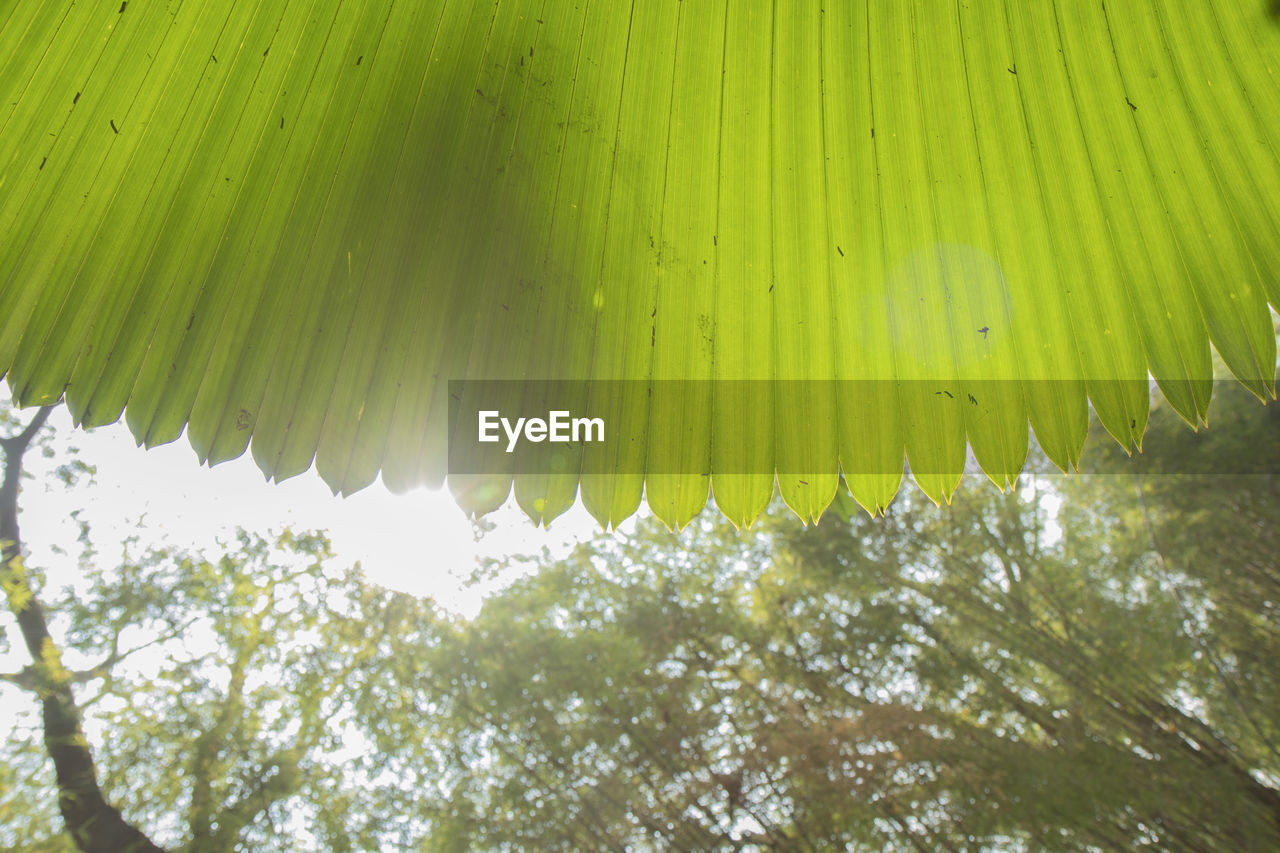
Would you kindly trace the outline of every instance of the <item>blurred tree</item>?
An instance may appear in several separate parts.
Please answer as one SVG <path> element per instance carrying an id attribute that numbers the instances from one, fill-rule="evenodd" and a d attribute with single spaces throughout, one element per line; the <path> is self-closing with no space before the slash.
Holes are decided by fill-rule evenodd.
<path id="1" fill-rule="evenodd" d="M 429 725 L 455 746 L 452 794 L 432 817 L 442 849 L 718 849 L 999 850 L 1060 849 L 1267 850 L 1280 848 L 1280 759 L 1274 709 L 1280 706 L 1279 574 L 1275 539 L 1280 508 L 1275 413 L 1255 411 L 1226 388 L 1214 431 L 1197 435 L 1158 413 L 1144 459 L 1106 462 L 1095 477 L 1029 476 L 1018 491 L 1001 496 L 973 483 L 946 509 L 906 494 L 884 520 L 855 513 L 801 530 L 779 512 L 750 534 L 706 516 L 676 543 L 658 524 L 643 524 L 627 539 L 598 542 L 490 600 L 478 618 L 423 660 L 433 679 L 447 681 L 449 698 Z M 1255 454 L 1250 475 L 1235 469 L 1246 448 Z M 412 750 L 412 728 L 397 739 Z"/>
<path id="2" fill-rule="evenodd" d="M 401 848 L 422 831 L 400 820 L 402 799 L 422 796 L 418 780 L 400 778 L 377 759 L 354 724 L 356 706 L 380 693 L 397 645 L 432 624 L 429 605 L 364 584 L 357 568 L 334 571 L 328 541 L 320 534 L 281 533 L 273 539 L 243 532 L 213 561 L 169 546 L 142 548 L 135 539 L 124 543 L 122 562 L 105 571 L 82 531 L 81 584 L 50 597 L 46 620 L 41 575 L 23 565 L 15 524 L 7 524 L 4 579 L 10 606 L 36 662 L 5 680 L 39 698 L 45 707 L 40 725 L 20 724 L 9 734 L 0 768 L 0 847 L 22 850 L 156 850 L 159 843 L 191 851 Z M 5 443 L 13 501 L 22 454 L 40 426 L 36 422 Z M 62 661 L 85 661 L 83 670 Z"/>
<path id="3" fill-rule="evenodd" d="M 99 572 L 97 554 L 84 554 L 85 588 L 51 599 L 59 650 L 92 666 L 69 670 L 104 788 L 129 822 L 160 843 L 192 850 L 400 849 L 995 850 L 1268 850 L 1280 848 L 1280 757 L 1274 710 L 1280 703 L 1278 417 L 1221 388 L 1214 431 L 1194 434 L 1157 411 L 1142 459 L 1095 451 L 1096 475 L 1064 478 L 1036 470 L 1006 496 L 972 483 L 946 508 L 905 493 L 883 519 L 852 510 L 801 530 L 780 507 L 752 531 L 739 531 L 709 512 L 677 538 L 652 521 L 625 536 L 603 537 L 491 597 L 473 621 L 446 618 L 426 603 L 368 587 L 354 571 L 334 572 L 323 537 L 284 533 L 276 542 L 246 533 L 218 560 L 129 543 L 120 567 Z M 0 770 L 3 845 L 57 851 L 54 781 L 27 731 L 13 733 Z"/>

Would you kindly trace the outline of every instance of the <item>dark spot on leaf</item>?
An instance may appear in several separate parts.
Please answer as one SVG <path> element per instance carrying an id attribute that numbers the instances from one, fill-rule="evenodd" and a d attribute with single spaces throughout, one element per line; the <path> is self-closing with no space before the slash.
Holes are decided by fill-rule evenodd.
<path id="1" fill-rule="evenodd" d="M 1131 429 L 1135 429 L 1136 431 L 1136 419 L 1131 419 Z"/>
<path id="2" fill-rule="evenodd" d="M 460 402 L 460 397 L 456 394 L 454 393 L 450 393 L 451 398 Z"/>
<path id="3" fill-rule="evenodd" d="M 1136 111 L 1137 109 L 1136 105 L 1126 96 L 1125 100 L 1127 105 L 1131 108 L 1132 111 Z"/>
<path id="4" fill-rule="evenodd" d="M 119 10 L 118 14 L 122 14 L 125 10 L 127 5 L 127 0 L 123 1 Z"/>
<path id="5" fill-rule="evenodd" d="M 772 292 L 774 288 L 774 284 L 772 282 L 768 290 L 768 292 Z"/>
<path id="6" fill-rule="evenodd" d="M 714 246 L 718 246 L 718 239 L 717 235 L 713 235 L 713 244 Z"/>
<path id="7" fill-rule="evenodd" d="M 40 165 L 38 170 L 42 170 L 44 166 L 47 161 L 47 157 L 43 157 Z"/>
<path id="8" fill-rule="evenodd" d="M 534 48 L 531 46 L 529 50 L 529 56 L 531 59 L 534 55 Z"/>
<path id="9" fill-rule="evenodd" d="M 240 409 L 236 419 L 236 430 L 243 430 L 248 429 L 251 422 L 252 416 L 248 410 L 242 408 Z"/>
<path id="10" fill-rule="evenodd" d="M 188 321 L 186 325 L 186 330 L 190 330 L 192 327 L 194 319 L 194 312 L 189 317 Z"/>
<path id="11" fill-rule="evenodd" d="M 77 103 L 79 98 L 81 94 L 81 92 L 77 91 L 74 96 L 73 99 L 73 105 Z"/>
<path id="12" fill-rule="evenodd" d="M 481 89 L 477 88 L 475 90 L 476 94 L 484 98 L 484 94 Z"/>
<path id="13" fill-rule="evenodd" d="M 505 310 L 509 311 L 509 307 L 505 304 L 501 304 L 502 309 Z"/>
<path id="14" fill-rule="evenodd" d="M 215 63 L 217 63 L 218 59 L 217 61 L 216 55 L 211 55 L 210 59 Z"/>
<path id="15" fill-rule="evenodd" d="M 989 331 L 989 326 L 985 326 L 977 330 L 979 332 L 984 336 L 984 339 L 986 339 Z"/>
<path id="16" fill-rule="evenodd" d="M 280 120 L 280 129 L 284 129 L 284 120 L 283 115 Z"/>
<path id="17" fill-rule="evenodd" d="M 945 390 L 937 391 L 936 390 L 935 395 L 944 395 L 951 399 L 954 399 L 954 396 L 950 392 Z"/>
<path id="18" fill-rule="evenodd" d="M 264 50 L 263 55 L 263 57 L 267 57 L 269 53 L 270 48 L 269 46 Z"/>
<path id="19" fill-rule="evenodd" d="M 651 318 L 655 317 L 656 315 L 656 306 L 651 313 Z"/>
<path id="20" fill-rule="evenodd" d="M 971 404 L 977 405 L 977 401 L 975 397 L 971 394 L 969 394 L 968 399 Z"/>
<path id="21" fill-rule="evenodd" d="M 841 257 L 844 257 L 844 254 L 842 248 L 838 245 L 836 246 L 837 250 Z"/>
<path id="22" fill-rule="evenodd" d="M 1009 73 L 1016 76 L 1017 74 L 1016 67 L 1016 63 L 1006 69 Z"/>
<path id="23" fill-rule="evenodd" d="M 361 63 L 364 55 L 360 55 L 357 60 L 356 64 L 358 67 Z"/>
<path id="24" fill-rule="evenodd" d="M 803 485 L 809 485 L 808 481 L 803 480 L 798 478 L 798 482 Z"/>
<path id="25" fill-rule="evenodd" d="M 109 122 L 112 129 L 114 133 L 118 134 L 119 132 L 112 118 Z"/>

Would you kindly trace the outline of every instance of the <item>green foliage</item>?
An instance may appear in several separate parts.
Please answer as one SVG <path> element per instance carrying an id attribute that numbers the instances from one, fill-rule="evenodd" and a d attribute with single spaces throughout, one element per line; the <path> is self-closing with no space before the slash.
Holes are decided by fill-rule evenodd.
<path id="1" fill-rule="evenodd" d="M 923 850 L 1270 849 L 1280 842 L 1280 736 L 1274 721 L 1280 678 L 1275 602 L 1280 599 L 1274 540 L 1280 511 L 1280 465 L 1264 476 L 1143 475 L 1139 504 L 1130 472 L 1066 479 L 1038 475 L 1007 496 L 970 482 L 947 509 L 905 495 L 886 520 L 859 513 L 800 531 L 776 512 L 759 531 L 746 535 L 706 516 L 675 542 L 653 521 L 622 541 L 599 543 L 500 594 L 453 644 L 423 659 L 450 686 L 440 734 L 456 747 L 452 796 L 432 822 L 464 849 L 668 849 L 800 849 Z M 1228 394 L 1226 420 L 1201 451 L 1222 466 L 1237 464 L 1253 439 L 1277 435 L 1274 415 L 1249 410 Z M 1152 438 L 1192 447 L 1178 424 L 1158 416 Z M 1229 505 L 1241 523 L 1224 524 L 1222 505 Z M 1163 458 L 1170 468 L 1190 464 L 1185 456 Z"/>
<path id="2" fill-rule="evenodd" d="M 125 816 L 161 842 L 193 851 L 230 849 L 234 843 L 260 850 L 294 850 L 301 844 L 337 850 L 398 847 L 406 832 L 395 817 L 399 780 L 385 778 L 385 768 L 362 749 L 363 735 L 351 724 L 356 710 L 393 665 L 394 637 L 417 630 L 411 625 L 430 616 L 419 603 L 363 584 L 356 568 L 336 572 L 327 540 L 319 534 L 285 532 L 271 540 L 242 531 L 221 557 L 211 560 L 170 547 L 126 548 L 125 561 L 107 571 L 89 562 L 81 566 L 87 585 L 81 593 L 68 592 L 51 606 L 69 625 L 62 638 L 72 655 L 98 664 L 81 675 L 81 704 L 86 710 L 103 787 Z M 39 753 L 38 733 L 28 732 L 13 745 Z M 52 793 L 44 801 L 43 825 L 57 824 Z M 18 791 L 4 798 L 6 808 L 16 808 Z M 32 803 L 30 787 L 19 796 Z"/>
<path id="3" fill-rule="evenodd" d="M 1189 434 L 1171 411 L 1156 412 L 1143 460 L 1095 452 L 1099 473 L 1063 479 L 1043 464 L 1006 495 L 969 480 L 948 508 L 905 494 L 885 518 L 855 510 L 802 530 L 779 505 L 749 533 L 708 512 L 676 538 L 652 518 L 625 536 L 603 537 L 493 595 L 470 622 L 440 615 L 429 604 L 367 586 L 355 570 L 337 571 L 320 534 L 240 535 L 218 559 L 129 544 L 118 568 L 82 567 L 89 586 L 56 601 L 67 658 L 103 662 L 90 672 L 75 670 L 106 792 L 150 836 L 189 850 L 582 849 L 992 850 L 1266 850 L 1280 845 L 1280 637 L 1277 626 L 1280 483 L 1276 417 L 1234 389 L 1219 396 L 1215 431 Z M 54 849 L 54 800 L 29 733 L 13 733 L 0 768 L 1 842 L 24 850 Z"/>
<path id="4" fill-rule="evenodd" d="M 1 745 L 4 751 L 0 759 L 0 843 L 10 850 L 34 853 L 76 853 L 76 847 L 68 835 L 61 831 L 61 825 L 51 793 L 51 776 L 44 764 L 44 755 L 23 737 L 24 732 L 14 731 L 7 734 Z"/>
<path id="5" fill-rule="evenodd" d="M 638 435 L 596 469 L 515 478 L 505 470 L 451 484 L 467 508 L 484 513 L 513 494 L 534 520 L 548 522 L 580 498 L 602 524 L 618 524 L 645 500 L 668 524 L 687 524 L 709 498 L 736 524 L 756 519 L 777 489 L 802 520 L 818 519 L 842 485 L 872 511 L 892 500 L 908 457 L 915 480 L 937 501 L 955 490 L 969 449 L 996 484 L 1012 483 L 1026 458 L 1029 424 L 1044 452 L 1064 468 L 1078 463 L 1090 405 L 1122 446 L 1140 442 L 1149 405 L 1148 374 L 1189 423 L 1204 420 L 1211 388 L 1211 344 L 1255 395 L 1274 397 L 1276 352 L 1268 306 L 1280 306 L 1280 129 L 1280 32 L 1260 0 L 1016 3 L 775 2 L 606 4 L 564 0 L 382 0 L 258 6 L 226 0 L 115 4 L 55 0 L 15 4 L 0 26 L 0 371 L 25 405 L 66 399 L 76 421 L 95 426 L 125 417 L 139 442 L 189 441 L 211 463 L 251 452 L 265 473 L 283 479 L 315 466 L 335 491 L 354 492 L 381 476 L 396 489 L 445 478 L 450 380 L 634 380 L 640 388 L 591 400 L 592 414 Z M 715 380 L 812 380 L 795 395 L 776 388 L 750 406 L 713 391 Z"/>

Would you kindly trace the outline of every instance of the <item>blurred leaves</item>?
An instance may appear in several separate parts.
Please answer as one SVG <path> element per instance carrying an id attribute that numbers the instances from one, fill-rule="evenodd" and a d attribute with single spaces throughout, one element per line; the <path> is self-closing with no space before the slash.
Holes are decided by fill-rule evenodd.
<path id="1" fill-rule="evenodd" d="M 366 585 L 355 570 L 336 571 L 327 541 L 318 533 L 240 534 L 215 558 L 130 543 L 119 567 L 82 566 L 87 586 L 51 603 L 66 620 L 65 655 L 105 665 L 81 672 L 90 736 L 110 795 L 152 836 L 189 849 L 489 849 L 922 850 L 1270 849 L 1280 843 L 1280 632 L 1278 429 L 1276 415 L 1232 385 L 1216 397 L 1213 432 L 1189 433 L 1174 412 L 1155 412 L 1142 459 L 1093 448 L 1097 473 L 1062 478 L 1042 459 L 1005 495 L 971 477 L 948 508 L 909 493 L 883 518 L 856 511 L 801 529 L 777 504 L 753 531 L 741 531 L 709 511 L 674 538 L 657 519 L 641 520 L 632 534 L 602 537 L 491 596 L 474 620 L 447 617 L 428 603 Z M 21 849 L 56 849 L 53 799 L 30 730 L 12 732 L 0 766 L 1 843 Z M 1236 471 L 1247 454 L 1254 473 Z"/>

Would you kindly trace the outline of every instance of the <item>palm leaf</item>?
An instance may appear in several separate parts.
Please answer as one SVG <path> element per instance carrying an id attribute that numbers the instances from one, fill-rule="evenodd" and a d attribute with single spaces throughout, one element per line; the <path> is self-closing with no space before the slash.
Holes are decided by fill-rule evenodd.
<path id="1" fill-rule="evenodd" d="M 1089 406 L 1122 444 L 1139 443 L 1148 412 L 1148 374 L 1189 422 L 1205 421 L 1211 388 L 1211 342 L 1238 379 L 1261 397 L 1274 396 L 1275 340 L 1268 304 L 1280 305 L 1280 29 L 1259 0 L 1028 4 L 637 2 L 628 7 L 588 0 L 231 3 L 227 0 L 133 1 L 116 6 L 63 2 L 10 4 L 0 21 L 0 368 L 24 405 L 65 397 L 77 421 L 92 426 L 120 418 L 148 445 L 187 436 L 211 464 L 251 451 L 266 474 L 287 478 L 315 465 L 335 491 L 356 491 L 379 475 L 394 489 L 442 481 L 447 471 L 449 379 L 634 380 L 635 393 L 580 392 L 608 421 L 633 425 L 642 439 L 554 474 L 515 477 L 515 496 L 535 520 L 548 521 L 580 495 L 601 522 L 618 523 L 645 497 L 663 519 L 682 524 L 713 497 L 734 522 L 750 522 L 777 487 L 802 518 L 817 519 L 844 480 L 867 509 L 883 508 L 900 485 L 903 458 L 930 497 L 947 498 L 965 465 L 966 444 L 996 484 L 1010 484 L 1026 457 L 1029 422 L 1046 453 L 1065 468 L 1078 462 Z M 464 503 L 482 511 L 507 498 L 512 474 L 450 478 Z M 752 404 L 718 390 L 753 379 Z"/>

